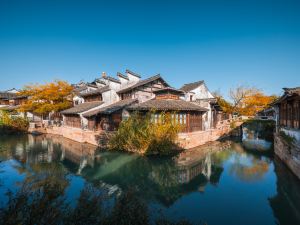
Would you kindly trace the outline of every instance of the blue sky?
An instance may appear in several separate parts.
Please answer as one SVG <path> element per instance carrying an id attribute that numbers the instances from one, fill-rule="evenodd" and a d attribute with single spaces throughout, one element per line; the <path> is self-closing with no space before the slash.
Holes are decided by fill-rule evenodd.
<path id="1" fill-rule="evenodd" d="M 5 90 L 13 87 L 20 88 L 25 84 L 35 82 L 45 82 L 58 78 L 74 83 L 82 79 L 88 82 L 100 76 L 102 71 L 112 76 L 128 68 L 146 77 L 159 73 L 174 87 L 179 87 L 185 83 L 204 79 L 212 91 L 219 89 L 225 95 L 231 87 L 240 84 L 249 84 L 263 89 L 269 94 L 280 94 L 282 87 L 300 86 L 300 1 L 234 0 L 217 1 L 213 0 L 184 1 L 168 0 L 136 1 L 132 0 L 114 1 L 65 1 L 61 0 L 41 1 L 27 1 L 0 0 L 0 90 Z"/>

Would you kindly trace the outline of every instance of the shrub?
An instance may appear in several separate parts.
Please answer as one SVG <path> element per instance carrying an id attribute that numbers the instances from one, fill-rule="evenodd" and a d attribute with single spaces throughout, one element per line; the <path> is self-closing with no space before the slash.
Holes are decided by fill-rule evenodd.
<path id="1" fill-rule="evenodd" d="M 152 111 L 144 115 L 136 113 L 132 115 L 126 120 L 121 123 L 119 128 L 115 135 L 110 139 L 109 144 L 109 149 L 119 150 L 138 153 L 143 154 L 169 154 L 174 147 L 177 137 L 177 135 L 181 128 L 179 124 L 174 122 L 173 117 L 171 113 L 160 113 L 157 121 L 156 122 L 152 116 L 156 113 Z"/>
<path id="2" fill-rule="evenodd" d="M 26 132 L 29 126 L 29 124 L 28 120 L 18 116 L 14 117 L 13 117 L 7 112 L 2 110 L 1 112 L 0 110 L 0 132 L 10 133 L 17 132 Z"/>

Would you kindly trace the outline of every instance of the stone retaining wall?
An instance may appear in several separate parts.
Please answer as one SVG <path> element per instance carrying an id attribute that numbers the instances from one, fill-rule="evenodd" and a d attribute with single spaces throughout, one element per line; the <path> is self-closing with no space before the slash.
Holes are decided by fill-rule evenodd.
<path id="1" fill-rule="evenodd" d="M 97 132 L 85 130 L 80 129 L 80 128 L 67 127 L 61 126 L 63 127 L 52 127 L 46 128 L 46 133 L 51 134 L 61 135 L 62 136 L 81 143 L 89 143 L 94 145 L 98 145 L 99 141 L 99 138 L 101 134 L 101 132 Z"/>
<path id="2" fill-rule="evenodd" d="M 31 130 L 31 132 L 36 132 L 60 135 L 66 138 L 82 143 L 87 143 L 99 146 L 104 147 L 111 134 L 104 131 L 100 131 L 94 132 L 96 131 L 83 130 L 80 128 L 66 127 L 68 126 L 54 127 L 50 127 Z M 202 145 L 208 142 L 214 141 L 228 135 L 232 130 L 227 122 L 226 124 L 220 125 L 218 128 L 205 131 L 200 131 L 188 133 L 180 133 L 178 136 L 178 140 L 177 144 L 184 149 L 188 149 Z"/>
<path id="3" fill-rule="evenodd" d="M 290 144 L 285 141 L 280 135 L 281 134 L 277 133 L 275 134 L 274 135 L 274 149 L 275 153 L 291 170 L 300 180 L 300 148 L 299 144 Z"/>
<path id="4" fill-rule="evenodd" d="M 208 142 L 215 141 L 219 139 L 228 135 L 231 131 L 230 125 L 225 125 L 217 128 L 204 131 L 200 131 L 188 133 L 180 133 L 178 139 L 178 145 L 184 149 L 188 149 L 196 147 L 204 144 Z"/>

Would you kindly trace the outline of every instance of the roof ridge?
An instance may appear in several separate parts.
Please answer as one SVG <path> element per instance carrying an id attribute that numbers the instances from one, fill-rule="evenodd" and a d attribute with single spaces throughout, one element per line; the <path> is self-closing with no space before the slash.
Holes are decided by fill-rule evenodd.
<path id="1" fill-rule="evenodd" d="M 139 78 L 142 78 L 140 77 L 142 76 L 137 73 L 131 71 L 131 70 L 128 69 L 127 68 L 125 72 L 135 76 Z"/>

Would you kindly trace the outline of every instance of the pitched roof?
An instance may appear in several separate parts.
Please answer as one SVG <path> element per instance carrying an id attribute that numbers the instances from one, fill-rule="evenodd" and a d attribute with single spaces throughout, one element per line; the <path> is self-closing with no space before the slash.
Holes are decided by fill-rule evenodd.
<path id="1" fill-rule="evenodd" d="M 271 105 L 275 105 L 278 104 L 287 98 L 292 96 L 294 95 L 298 95 L 299 97 L 300 93 L 300 87 L 297 87 L 293 88 L 283 88 L 284 92 L 284 94 L 278 99 L 274 101 Z"/>
<path id="2" fill-rule="evenodd" d="M 126 73 L 128 73 L 139 78 L 141 78 L 141 76 L 139 74 L 135 73 L 128 69 L 126 69 Z"/>
<path id="3" fill-rule="evenodd" d="M 193 90 L 200 86 L 200 85 L 204 83 L 204 81 L 202 80 L 200 81 L 199 81 L 191 83 L 184 84 L 184 85 L 179 89 L 184 91 L 187 92 L 191 91 Z"/>
<path id="4" fill-rule="evenodd" d="M 28 97 L 23 95 L 19 95 L 16 93 L 4 92 L 0 92 L 0 99 L 9 100 L 14 99 L 18 99 L 25 98 Z"/>
<path id="5" fill-rule="evenodd" d="M 74 88 L 74 92 L 77 94 L 81 94 L 79 93 L 88 89 L 88 87 L 86 86 L 82 86 Z"/>
<path id="6" fill-rule="evenodd" d="M 117 93 L 124 93 L 128 91 L 132 90 L 141 86 L 149 83 L 156 80 L 160 79 L 168 86 L 169 86 L 167 82 L 165 81 L 164 80 L 160 75 L 161 74 L 158 74 L 156 75 L 143 80 L 138 81 L 137 83 L 129 87 L 119 90 Z"/>
<path id="7" fill-rule="evenodd" d="M 101 94 L 107 91 L 111 90 L 109 86 L 108 85 L 88 92 L 82 93 L 79 95 L 82 97 L 93 96 L 91 95 Z"/>
<path id="8" fill-rule="evenodd" d="M 123 73 L 117 72 L 117 76 L 127 80 L 129 80 L 129 78 L 125 75 L 121 74 Z"/>
<path id="9" fill-rule="evenodd" d="M 110 76 L 106 76 L 102 78 L 108 80 L 109 80 L 109 81 L 117 83 L 122 83 L 120 81 Z"/>
<path id="10" fill-rule="evenodd" d="M 92 84 L 96 84 L 96 82 L 102 84 L 106 85 L 106 83 L 102 80 L 100 79 L 102 78 L 96 78 L 92 83 Z"/>
<path id="11" fill-rule="evenodd" d="M 176 89 L 172 87 L 167 87 L 165 88 L 153 91 L 153 93 L 158 94 L 165 93 L 170 92 L 168 93 L 173 93 L 179 95 L 184 95 L 184 91 L 177 89 Z"/>
<path id="12" fill-rule="evenodd" d="M 145 111 L 152 110 L 160 110 L 165 111 L 163 110 L 180 111 L 208 111 L 208 109 L 199 106 L 190 102 L 185 101 L 180 99 L 176 100 L 162 99 L 152 99 L 154 100 L 149 100 L 145 102 L 133 105 L 128 107 L 129 110 Z"/>
<path id="13" fill-rule="evenodd" d="M 283 90 L 284 90 L 286 94 L 291 94 L 289 95 L 295 94 L 300 95 L 300 87 L 296 87 L 292 88 L 283 88 Z"/>
<path id="14" fill-rule="evenodd" d="M 101 101 L 95 101 L 91 102 L 88 102 L 77 105 L 71 108 L 65 110 L 60 113 L 64 114 L 76 114 L 81 113 L 88 110 L 92 109 L 99 106 L 104 103 Z"/>
<path id="15" fill-rule="evenodd" d="M 8 100 L 13 98 L 17 96 L 16 95 L 15 93 L 4 92 L 0 92 L 0 98 L 3 99 L 7 99 Z"/>
<path id="16" fill-rule="evenodd" d="M 91 111 L 83 114 L 84 115 L 82 116 L 89 117 L 99 114 L 110 114 L 114 112 L 124 108 L 132 104 L 137 102 L 137 99 L 125 99 L 127 100 L 122 100 L 112 104 L 105 107 L 94 110 Z"/>

